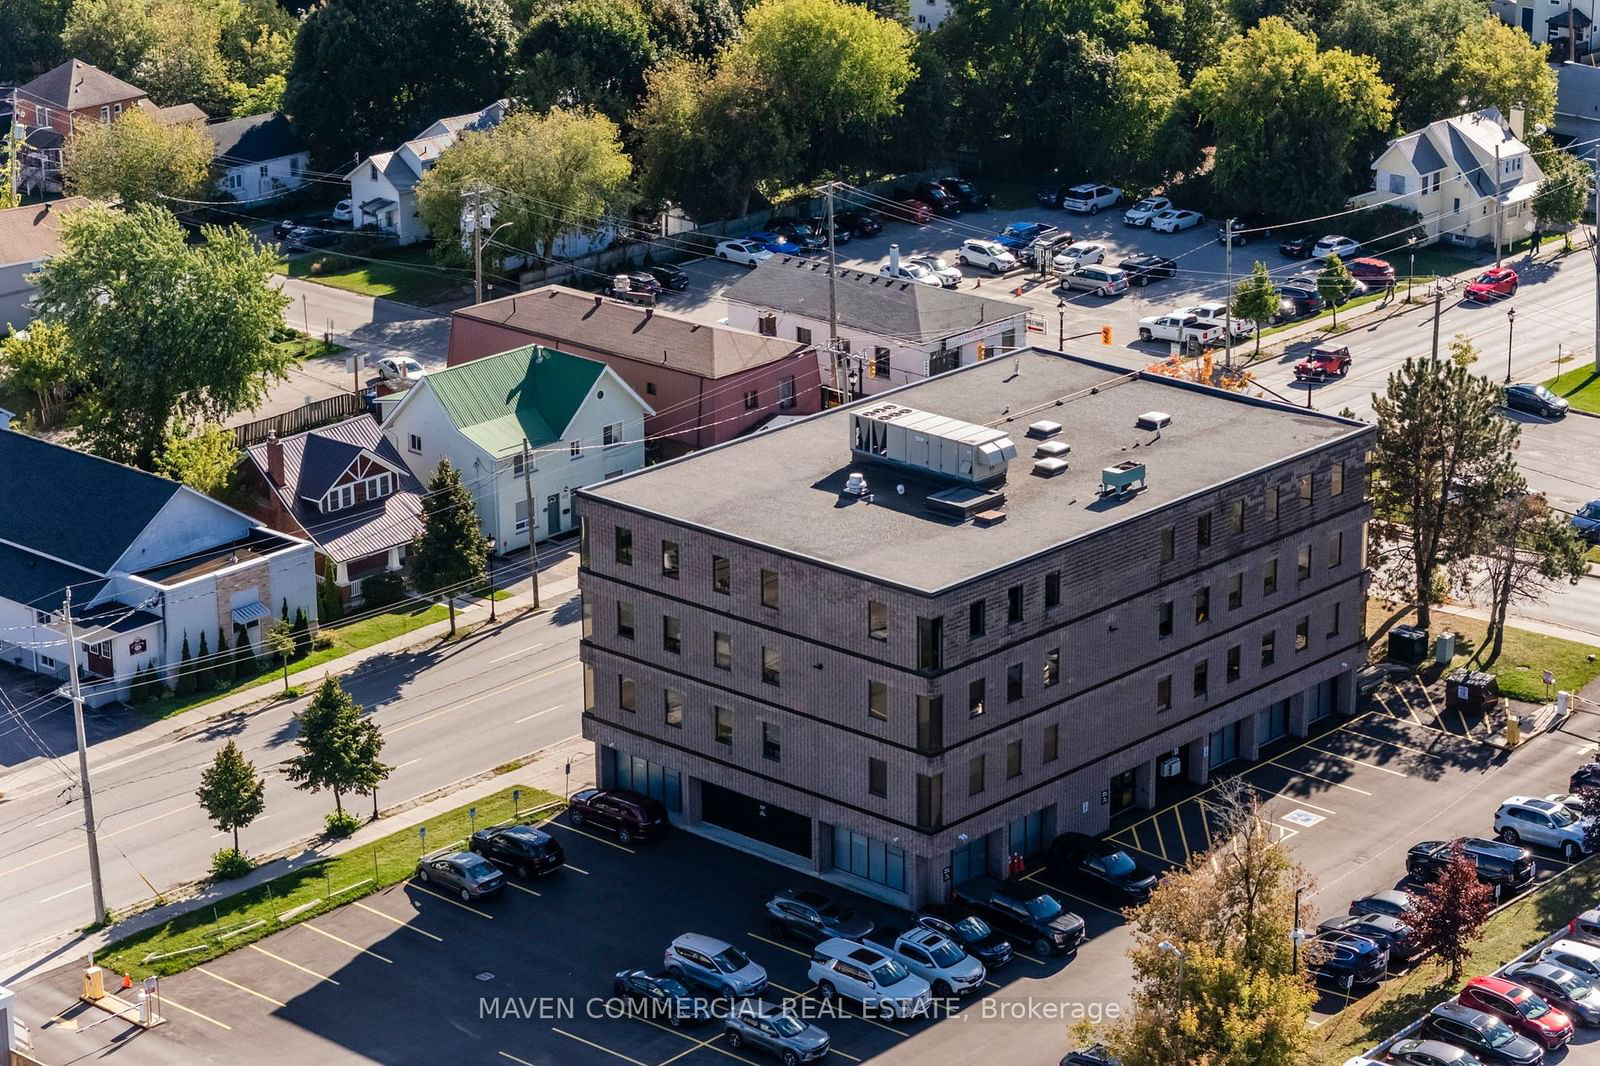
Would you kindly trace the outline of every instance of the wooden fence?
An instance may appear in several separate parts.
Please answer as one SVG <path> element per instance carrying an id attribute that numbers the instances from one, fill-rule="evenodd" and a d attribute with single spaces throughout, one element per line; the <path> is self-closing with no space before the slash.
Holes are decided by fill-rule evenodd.
<path id="1" fill-rule="evenodd" d="M 363 396 L 350 392 L 344 392 L 303 406 L 290 411 L 234 427 L 235 444 L 240 450 L 264 440 L 273 432 L 281 437 L 331 423 L 363 412 L 366 408 Z"/>

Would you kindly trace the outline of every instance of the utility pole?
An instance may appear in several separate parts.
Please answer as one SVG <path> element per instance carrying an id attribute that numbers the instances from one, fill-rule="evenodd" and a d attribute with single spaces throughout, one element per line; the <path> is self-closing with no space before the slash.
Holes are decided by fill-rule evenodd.
<path id="1" fill-rule="evenodd" d="M 836 182 L 829 181 L 823 188 L 826 207 L 828 263 L 828 285 L 829 361 L 832 387 L 839 396 L 844 397 L 839 388 L 839 346 L 836 289 L 837 264 L 834 231 L 834 197 Z"/>
<path id="2" fill-rule="evenodd" d="M 1233 231 L 1237 219 L 1229 218 L 1226 231 L 1228 238 L 1225 242 L 1225 269 L 1227 281 L 1227 290 L 1225 308 L 1225 367 L 1231 368 L 1231 352 L 1233 344 L 1232 316 L 1231 309 L 1233 294 L 1232 270 L 1231 268 L 1233 241 Z"/>
<path id="3" fill-rule="evenodd" d="M 93 810 L 87 758 L 87 747 L 75 641 L 71 616 L 72 591 L 69 585 L 65 592 L 62 615 L 65 629 L 69 682 L 77 745 L 85 831 L 90 867 L 95 923 L 103 924 L 107 918 L 97 840 L 96 822 Z"/>
<path id="4" fill-rule="evenodd" d="M 529 536 L 531 589 L 534 609 L 541 607 L 536 539 L 536 516 L 534 510 L 534 499 L 531 486 L 531 454 L 528 440 L 525 436 L 522 442 L 523 474 L 527 515 L 528 534 Z"/>
<path id="5" fill-rule="evenodd" d="M 1502 254 L 1501 231 L 1502 207 L 1500 189 L 1502 181 L 1502 175 L 1500 153 L 1500 145 L 1498 141 L 1495 146 L 1495 180 L 1494 185 L 1495 211 L 1494 237 L 1496 248 L 1496 269 L 1502 267 Z"/>
<path id="6" fill-rule="evenodd" d="M 1593 365 L 1596 372 L 1600 372 L 1600 147 L 1592 148 L 1593 173 L 1595 181 L 1594 191 L 1595 207 L 1595 224 L 1590 243 L 1591 256 L 1595 264 L 1596 275 L 1595 298 L 1595 346 L 1593 356 Z"/>
<path id="7" fill-rule="evenodd" d="M 1442 300 L 1444 289 L 1440 278 L 1435 278 L 1433 283 L 1434 289 L 1434 305 L 1431 355 L 1434 360 L 1438 360 L 1439 346 L 1439 333 L 1440 317 L 1442 306 Z"/>
<path id="8" fill-rule="evenodd" d="M 477 185 L 467 191 L 471 204 L 472 236 L 475 283 L 474 296 L 474 303 L 480 305 L 483 301 L 482 292 L 483 288 L 482 265 L 482 189 Z M 533 519 L 530 512 L 530 524 Z"/>

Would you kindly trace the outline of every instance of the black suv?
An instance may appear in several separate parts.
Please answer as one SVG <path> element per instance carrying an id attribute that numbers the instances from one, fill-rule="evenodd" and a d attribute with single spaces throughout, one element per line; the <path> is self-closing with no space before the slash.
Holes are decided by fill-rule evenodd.
<path id="1" fill-rule="evenodd" d="M 1057 871 L 1075 880 L 1086 881 L 1102 891 L 1126 901 L 1142 902 L 1148 899 L 1158 881 L 1156 875 L 1140 866 L 1121 847 L 1109 841 L 1079 833 L 1063 833 L 1055 838 L 1048 850 L 1047 864 L 1053 872 Z"/>
<path id="2" fill-rule="evenodd" d="M 962 210 L 962 203 L 942 185 L 936 182 L 918 182 L 913 190 L 912 198 L 926 202 L 936 214 L 948 216 L 959 215 Z"/>
<path id="3" fill-rule="evenodd" d="M 1388 950 L 1390 967 L 1405 965 L 1416 958 L 1420 949 L 1411 926 L 1398 918 L 1382 914 L 1339 915 L 1324 921 L 1317 927 L 1321 931 L 1334 931 L 1352 934 L 1370 939 Z"/>
<path id="4" fill-rule="evenodd" d="M 1422 1023 L 1421 1032 L 1425 1035 L 1467 1050 L 1486 1063 L 1510 1066 L 1539 1066 L 1544 1060 L 1544 1050 L 1528 1037 L 1519 1035 L 1500 1019 L 1490 1014 L 1453 1002 L 1436 1005 Z"/>
<path id="5" fill-rule="evenodd" d="M 1497 895 L 1519 890 L 1532 883 L 1535 875 L 1535 862 L 1530 851 L 1495 840 L 1465 837 L 1454 841 L 1424 841 L 1413 846 L 1408 853 L 1406 862 L 1408 874 L 1422 881 L 1430 881 L 1451 861 L 1453 845 L 1459 844 L 1464 855 L 1474 864 L 1479 880 L 1495 887 Z"/>
<path id="6" fill-rule="evenodd" d="M 871 934 L 875 927 L 870 920 L 856 918 L 852 911 L 830 897 L 815 891 L 803 890 L 777 893 L 766 904 L 770 927 L 774 933 L 791 935 L 813 945 L 832 938 L 859 940 Z"/>
<path id="7" fill-rule="evenodd" d="M 968 180 L 955 177 L 939 178 L 939 185 L 959 202 L 964 210 L 986 210 L 991 206 L 992 194 L 978 191 Z"/>
<path id="8" fill-rule="evenodd" d="M 917 916 L 916 924 L 945 935 L 992 970 L 1010 961 L 1014 950 L 1010 942 L 994 930 L 981 918 L 972 913 L 970 908 L 935 904 L 928 912 Z"/>
<path id="9" fill-rule="evenodd" d="M 955 888 L 954 894 L 957 901 L 967 904 L 987 921 L 1003 931 L 1016 935 L 1041 957 L 1056 953 L 1072 955 L 1086 938 L 1085 924 L 1082 918 L 1066 910 L 1052 895 L 1036 886 L 1016 880 L 1001 881 L 979 876 Z"/>
<path id="10" fill-rule="evenodd" d="M 493 827 L 473 832 L 468 849 L 503 868 L 513 870 L 519 877 L 542 876 L 555 872 L 564 864 L 564 851 L 561 844 L 548 833 L 528 825 L 515 825 L 506 827 Z"/>
<path id="11" fill-rule="evenodd" d="M 836 232 L 848 230 L 857 236 L 868 237 L 881 233 L 883 226 L 881 218 L 871 211 L 862 209 L 835 210 L 834 217 Z"/>
<path id="12" fill-rule="evenodd" d="M 1386 949 L 1367 937 L 1339 931 L 1321 931 L 1305 944 L 1304 953 L 1307 970 L 1317 977 L 1333 980 L 1342 987 L 1349 988 L 1355 985 L 1372 985 L 1382 980 L 1388 973 L 1388 953 Z"/>
<path id="13" fill-rule="evenodd" d="M 1130 284 L 1143 287 L 1156 280 L 1174 278 L 1177 272 L 1177 263 L 1172 259 L 1152 254 L 1141 253 L 1125 258 L 1118 264 L 1119 268 L 1128 273 Z"/>

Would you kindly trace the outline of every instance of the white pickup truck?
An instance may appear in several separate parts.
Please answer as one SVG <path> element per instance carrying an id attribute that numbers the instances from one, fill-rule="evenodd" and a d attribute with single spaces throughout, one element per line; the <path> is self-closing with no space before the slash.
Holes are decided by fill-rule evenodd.
<path id="1" fill-rule="evenodd" d="M 1139 322 L 1139 338 L 1144 341 L 1162 341 L 1177 342 L 1188 348 L 1198 348 L 1223 343 L 1226 328 L 1224 322 L 1202 318 L 1192 314 L 1167 314 L 1142 318 Z"/>
<path id="2" fill-rule="evenodd" d="M 986 969 L 979 960 L 969 955 L 955 942 L 940 932 L 920 926 L 915 926 L 899 934 L 893 929 L 884 929 L 874 936 L 861 940 L 864 945 L 898 960 L 915 975 L 928 982 L 935 997 L 942 998 L 964 995 L 978 991 L 986 978 Z"/>

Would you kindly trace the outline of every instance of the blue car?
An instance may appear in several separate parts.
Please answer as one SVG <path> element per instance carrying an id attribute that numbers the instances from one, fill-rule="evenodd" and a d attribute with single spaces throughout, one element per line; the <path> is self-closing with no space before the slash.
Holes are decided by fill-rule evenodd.
<path id="1" fill-rule="evenodd" d="M 996 236 L 995 241 L 1014 254 L 1020 253 L 1042 237 L 1055 232 L 1056 226 L 1045 223 L 1023 221 L 1010 224 L 1001 233 Z"/>
<path id="2" fill-rule="evenodd" d="M 799 245 L 778 234 L 771 232 L 762 231 L 749 234 L 746 239 L 759 244 L 774 254 L 785 255 L 798 255 L 803 251 Z"/>
<path id="3" fill-rule="evenodd" d="M 1388 973 L 1388 951 L 1373 940 L 1347 932 L 1328 930 L 1318 933 L 1307 941 L 1304 951 L 1307 970 L 1319 978 L 1327 979 L 1347 989 L 1357 985 L 1369 985 L 1379 983 Z"/>
<path id="4" fill-rule="evenodd" d="M 1600 544 L 1600 500 L 1594 500 L 1586 504 L 1573 515 L 1570 523 L 1572 527 L 1582 539 L 1591 544 Z"/>

